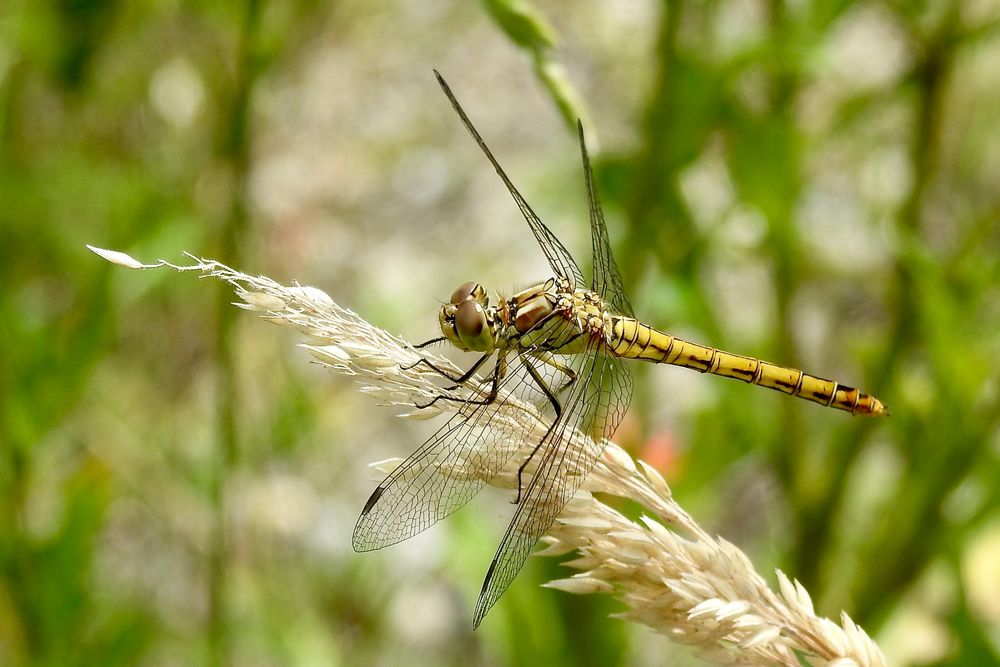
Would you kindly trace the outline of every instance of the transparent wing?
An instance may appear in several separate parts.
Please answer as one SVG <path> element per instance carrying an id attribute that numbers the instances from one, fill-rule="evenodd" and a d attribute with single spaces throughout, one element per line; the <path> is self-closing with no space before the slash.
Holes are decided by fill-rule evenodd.
<path id="1" fill-rule="evenodd" d="M 462 121 L 496 171 L 514 199 L 528 224 L 554 272 L 560 277 L 567 279 L 575 287 L 584 287 L 586 283 L 578 266 L 564 246 L 541 221 L 507 176 L 453 94 L 450 88 L 441 75 L 435 69 L 434 73 L 442 89 Z"/>
<path id="2" fill-rule="evenodd" d="M 593 176 L 585 141 L 582 123 L 578 122 L 578 129 L 589 208 L 593 250 L 593 278 L 592 289 L 599 294 L 612 309 L 618 314 L 634 317 L 634 313 L 630 302 L 625 293 L 620 273 L 611 251 L 606 225 L 598 196 L 593 181 Z"/>
<path id="3" fill-rule="evenodd" d="M 497 362 L 503 369 L 495 401 L 488 404 L 479 403 L 488 392 L 490 382 L 483 382 L 477 387 L 470 383 L 470 395 L 447 422 L 382 481 L 366 502 L 353 532 L 353 546 L 358 551 L 374 550 L 402 541 L 426 529 L 466 504 L 524 446 L 530 431 L 529 416 L 515 404 L 527 404 L 554 418 L 556 395 L 569 389 L 567 373 L 556 365 L 545 363 L 554 355 L 545 348 L 524 351 L 534 371 L 551 390 L 548 394 L 541 388 L 516 355 L 502 353 Z M 561 327 L 576 328 L 569 320 L 561 320 Z"/>
<path id="4" fill-rule="evenodd" d="M 503 356 L 497 361 L 507 369 L 498 384 L 498 398 L 488 405 L 480 402 L 488 392 L 488 383 L 470 394 L 469 398 L 446 423 L 381 482 L 363 508 L 353 532 L 353 545 L 356 551 L 374 550 L 402 541 L 426 529 L 467 503 L 507 462 L 524 443 L 528 431 L 518 427 L 517 410 L 507 399 L 513 398 L 533 404 L 540 404 L 534 382 L 518 364 L 512 367 Z"/>
<path id="5" fill-rule="evenodd" d="M 474 627 L 478 625 L 489 610 L 503 594 L 523 565 L 532 547 L 547 531 L 589 473 L 604 449 L 604 440 L 612 435 L 623 417 L 631 398 L 632 384 L 629 373 L 619 359 L 608 354 L 602 342 L 594 338 L 589 350 L 583 354 L 561 357 L 575 370 L 578 379 L 565 392 L 561 417 L 555 421 L 541 442 L 536 471 L 522 492 L 522 497 L 487 573 L 474 615 Z"/>

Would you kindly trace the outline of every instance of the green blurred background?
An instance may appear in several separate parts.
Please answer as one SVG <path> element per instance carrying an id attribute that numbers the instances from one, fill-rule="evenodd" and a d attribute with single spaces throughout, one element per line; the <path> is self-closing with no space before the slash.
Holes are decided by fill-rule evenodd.
<path id="1" fill-rule="evenodd" d="M 419 342 L 435 334 L 437 301 L 469 278 L 506 291 L 548 274 L 516 208 L 441 96 L 430 69 L 441 70 L 511 176 L 549 225 L 584 262 L 590 245 L 573 118 L 585 119 L 615 251 L 639 316 L 680 336 L 806 369 L 869 390 L 891 405 L 891 419 L 860 419 L 736 383 L 672 368 L 636 368 L 637 396 L 616 440 L 663 471 L 677 498 L 705 527 L 746 549 L 766 578 L 776 566 L 804 583 L 824 616 L 846 611 L 878 639 L 893 664 L 995 665 L 1000 647 L 1000 4 L 986 0 L 922 2 L 767 1 L 395 2 L 288 0 L 4 0 L 0 16 L 0 665 L 696 664 L 665 638 L 605 616 L 622 608 L 608 598 L 569 596 L 537 585 L 568 572 L 551 559 L 532 559 L 478 633 L 471 633 L 471 607 L 511 506 L 492 494 L 410 542 L 374 554 L 354 555 L 348 535 L 375 481 L 367 462 L 410 453 L 434 425 L 405 422 L 308 362 L 291 333 L 236 310 L 225 287 L 170 272 L 133 273 L 101 262 L 83 244 L 122 249 L 142 259 L 179 259 L 185 250 L 283 281 L 311 283 L 379 325 Z"/>

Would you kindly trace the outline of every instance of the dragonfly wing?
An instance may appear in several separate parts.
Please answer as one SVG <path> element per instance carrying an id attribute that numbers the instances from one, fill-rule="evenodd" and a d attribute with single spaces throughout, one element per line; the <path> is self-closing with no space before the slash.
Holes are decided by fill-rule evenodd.
<path id="1" fill-rule="evenodd" d="M 402 541 L 424 530 L 464 505 L 498 472 L 524 443 L 528 431 L 518 426 L 518 409 L 511 404 L 510 399 L 537 401 L 534 381 L 519 367 L 508 368 L 499 383 L 497 399 L 489 404 L 467 402 L 434 434 L 383 480 L 366 503 L 353 532 L 353 545 L 356 551 L 374 550 Z M 471 399 L 482 398 L 485 392 L 472 394 Z"/>
<path id="2" fill-rule="evenodd" d="M 612 435 L 624 414 L 631 397 L 632 385 L 629 373 L 620 360 L 607 353 L 602 343 L 595 340 L 587 353 L 564 358 L 577 374 L 578 380 L 567 389 L 561 416 L 555 421 L 542 441 L 536 457 L 540 457 L 535 473 L 522 492 L 522 497 L 487 573 L 474 615 L 474 627 L 479 623 L 508 587 L 524 563 L 533 545 L 545 534 L 591 470 L 604 449 L 604 440 Z"/>
<path id="3" fill-rule="evenodd" d="M 619 269 L 612 254 L 603 213 L 593 180 L 593 175 L 586 146 L 582 124 L 578 120 L 578 129 L 589 208 L 593 250 L 593 280 L 592 289 L 604 298 L 605 302 L 611 306 L 618 314 L 634 317 L 634 313 L 630 302 L 625 293 Z"/>
<path id="4" fill-rule="evenodd" d="M 491 152 L 487 145 L 466 114 L 442 76 L 435 69 L 434 73 L 442 89 L 465 126 L 492 165 L 514 199 L 528 224 L 554 272 L 560 277 L 569 280 L 573 287 L 582 287 L 586 284 L 579 268 L 568 251 L 549 229 L 545 226 L 513 184 Z"/>

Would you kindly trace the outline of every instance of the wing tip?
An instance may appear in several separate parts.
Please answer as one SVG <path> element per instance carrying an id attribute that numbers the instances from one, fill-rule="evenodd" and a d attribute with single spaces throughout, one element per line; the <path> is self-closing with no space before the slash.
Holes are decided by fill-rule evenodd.
<path id="1" fill-rule="evenodd" d="M 370 519 L 369 514 L 383 494 L 387 487 L 383 485 L 379 485 L 366 502 L 360 514 L 352 535 L 352 548 L 358 553 L 376 550 L 382 546 L 378 542 L 371 539 L 370 530 L 374 525 Z"/>
<path id="2" fill-rule="evenodd" d="M 376 548 L 370 540 L 365 525 L 365 515 L 360 516 L 352 534 L 352 547 L 356 553 L 361 553 L 371 551 Z"/>
<path id="3" fill-rule="evenodd" d="M 491 562 L 490 566 L 484 579 L 480 594 L 475 607 L 473 618 L 473 630 L 476 630 L 482 622 L 484 618 L 499 598 L 497 592 L 493 590 L 493 579 L 500 557 L 499 553 Z M 502 594 L 506 587 L 499 592 Z"/>

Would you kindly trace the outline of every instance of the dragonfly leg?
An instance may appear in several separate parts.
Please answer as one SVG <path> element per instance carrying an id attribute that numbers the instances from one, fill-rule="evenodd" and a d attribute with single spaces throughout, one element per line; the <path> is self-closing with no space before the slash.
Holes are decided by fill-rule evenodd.
<path id="1" fill-rule="evenodd" d="M 559 395 L 577 380 L 577 374 L 573 369 L 566 365 L 561 363 L 551 354 L 545 357 L 537 356 L 540 361 L 562 372 L 568 378 L 559 388 L 555 390 L 554 394 Z"/>
<path id="2" fill-rule="evenodd" d="M 535 357 L 547 365 L 557 369 L 567 376 L 567 381 L 555 390 L 554 394 L 558 395 L 571 385 L 576 379 L 576 372 L 568 366 L 556 360 L 552 352 L 552 348 L 547 347 L 543 347 L 544 353 L 536 348 Z M 540 328 L 550 320 L 558 316 L 560 314 L 554 311 L 541 319 L 527 331 L 521 335 L 520 340 L 524 341 L 531 333 Z M 560 344 L 561 348 L 571 343 L 583 333 L 578 333 Z M 549 389 L 545 386 L 545 390 Z"/>
<path id="3" fill-rule="evenodd" d="M 449 388 L 454 389 L 468 381 L 491 355 L 491 353 L 486 353 L 478 360 L 464 373 L 460 376 L 454 376 L 426 359 L 422 357 L 412 364 L 399 367 L 404 371 L 411 370 L 422 363 L 438 374 L 455 383 L 456 387 Z"/>
<path id="4" fill-rule="evenodd" d="M 548 437 L 553 428 L 558 424 L 562 413 L 562 406 L 541 375 L 528 360 L 522 357 L 521 360 L 529 374 L 540 388 L 555 410 L 556 417 L 546 434 L 540 439 L 524 462 L 519 466 L 517 474 L 517 493 L 513 504 L 519 504 L 523 487 L 522 480 L 523 473 L 528 463 L 532 460 Z M 570 369 L 562 366 L 553 360 L 541 359 L 546 363 L 552 365 L 570 376 L 570 380 L 563 388 L 576 379 L 576 374 Z"/>
<path id="5" fill-rule="evenodd" d="M 506 371 L 506 357 L 500 356 L 492 373 L 490 392 L 483 400 L 465 399 L 439 394 L 426 404 L 414 404 L 419 409 L 424 409 L 433 406 L 438 400 L 451 400 L 473 405 L 489 405 L 497 398 L 499 390 L 499 383 Z M 459 383 L 455 388 L 465 383 L 493 353 L 486 353 L 465 373 L 459 378 L 453 378 L 442 371 L 442 375 Z M 426 362 L 434 369 L 441 371 L 428 362 Z"/>
<path id="6" fill-rule="evenodd" d="M 413 346 L 415 350 L 416 349 L 421 349 L 436 343 L 442 342 L 447 339 L 443 336 L 433 338 L 417 345 Z"/>
<path id="7" fill-rule="evenodd" d="M 556 414 L 557 421 L 562 412 L 562 407 L 557 398 L 555 393 L 553 393 L 544 379 L 537 370 L 527 359 L 522 357 L 521 360 L 526 369 L 553 407 Z M 550 361 L 542 359 L 547 365 Z"/>

